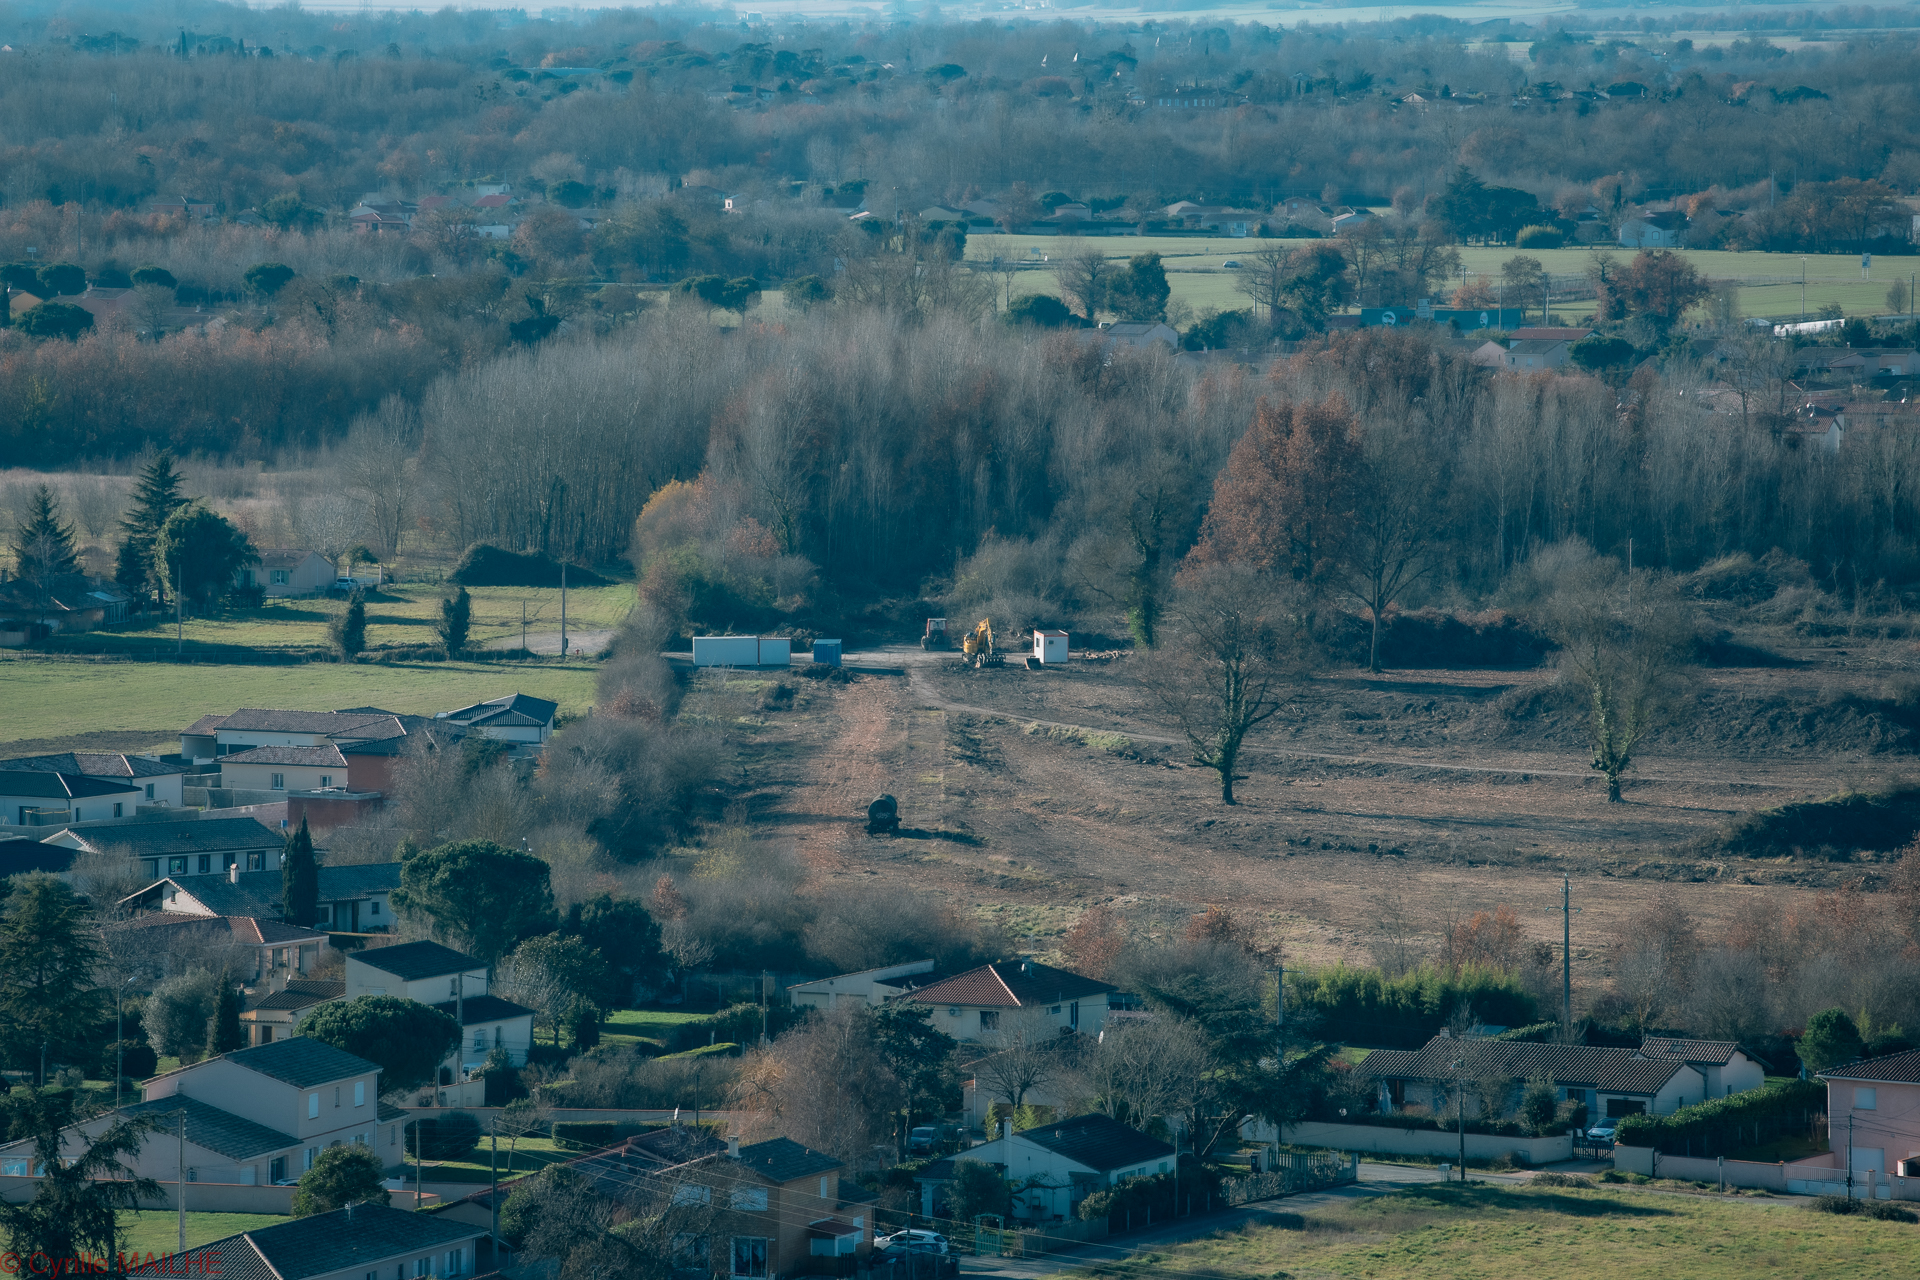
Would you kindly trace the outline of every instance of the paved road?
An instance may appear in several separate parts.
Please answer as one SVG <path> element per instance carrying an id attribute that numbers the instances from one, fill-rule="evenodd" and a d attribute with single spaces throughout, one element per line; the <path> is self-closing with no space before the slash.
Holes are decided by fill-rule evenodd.
<path id="1" fill-rule="evenodd" d="M 1149 1252 L 1260 1221 L 1278 1213 L 1297 1213 L 1333 1206 L 1388 1193 L 1412 1184 L 1437 1182 L 1443 1177 L 1437 1169 L 1361 1162 L 1357 1184 L 1254 1203 L 1235 1210 L 1185 1220 L 1038 1258 L 1005 1259 L 992 1257 L 963 1257 L 960 1269 L 963 1275 L 1008 1277 L 1012 1280 L 1034 1280 L 1095 1263 L 1120 1261 L 1140 1252 Z M 1474 1172 L 1474 1180 L 1521 1182 L 1531 1175 L 1497 1175 Z"/>
<path id="2" fill-rule="evenodd" d="M 569 630 L 567 638 L 570 652 L 576 655 L 594 655 L 603 652 L 609 645 L 614 634 L 612 630 Z M 559 655 L 560 633 L 555 631 L 529 632 L 526 637 L 526 648 L 536 654 Z M 518 633 L 488 642 L 485 647 L 491 651 L 518 650 L 521 646 L 521 637 Z"/>

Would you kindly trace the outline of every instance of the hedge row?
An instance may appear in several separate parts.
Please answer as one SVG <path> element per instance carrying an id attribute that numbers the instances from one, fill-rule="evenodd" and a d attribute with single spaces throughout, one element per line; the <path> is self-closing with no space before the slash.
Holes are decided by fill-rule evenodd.
<path id="1" fill-rule="evenodd" d="M 667 1036 L 663 1053 L 679 1053 L 725 1042 L 746 1045 L 759 1044 L 762 1028 L 763 1010 L 759 1004 L 742 1002 L 706 1017 L 679 1024 Z M 766 1030 L 769 1037 L 776 1037 L 808 1013 L 804 1007 L 774 1005 L 766 1011 Z"/>
<path id="2" fill-rule="evenodd" d="M 1615 1140 L 1623 1146 L 1652 1147 L 1662 1154 L 1710 1158 L 1801 1129 L 1826 1108 L 1826 1085 L 1811 1080 L 1779 1083 L 1681 1108 L 1669 1116 L 1633 1115 L 1619 1119 Z"/>
<path id="3" fill-rule="evenodd" d="M 1131 1213 L 1145 1218 L 1148 1211 L 1172 1217 L 1174 1207 L 1176 1184 L 1175 1174 L 1167 1173 L 1127 1178 L 1110 1188 L 1092 1192 L 1076 1206 L 1075 1213 L 1084 1222 Z M 1177 1181 L 1178 1193 L 1182 1201 L 1217 1194 L 1222 1175 L 1211 1166 L 1182 1162 Z"/>
<path id="4" fill-rule="evenodd" d="M 555 1121 L 551 1127 L 554 1146 L 567 1150 L 588 1150 L 612 1146 L 630 1137 L 667 1127 L 667 1121 L 644 1122 L 624 1121 Z M 702 1121 L 700 1127 L 718 1132 L 725 1128 L 725 1122 Z"/>
<path id="5" fill-rule="evenodd" d="M 1427 965 L 1390 980 L 1374 969 L 1357 969 L 1337 965 L 1317 971 L 1297 971 L 1289 977 L 1287 996 L 1290 1017 L 1296 1013 L 1310 1016 L 1320 1038 L 1380 1047 L 1419 1048 L 1438 1033 L 1456 1011 L 1465 1008 L 1486 1024 L 1528 1027 L 1538 1019 L 1537 1003 L 1508 971 L 1466 965 L 1456 972 Z"/>

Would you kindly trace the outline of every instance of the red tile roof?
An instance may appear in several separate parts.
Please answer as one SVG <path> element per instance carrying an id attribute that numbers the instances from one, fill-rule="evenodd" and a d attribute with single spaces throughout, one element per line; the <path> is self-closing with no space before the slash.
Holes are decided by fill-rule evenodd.
<path id="1" fill-rule="evenodd" d="M 898 998 L 930 1005 L 942 1004 L 1008 1008 L 1048 1005 L 1116 991 L 1117 987 L 1033 961 L 1019 961 L 985 965 L 918 989 Z"/>

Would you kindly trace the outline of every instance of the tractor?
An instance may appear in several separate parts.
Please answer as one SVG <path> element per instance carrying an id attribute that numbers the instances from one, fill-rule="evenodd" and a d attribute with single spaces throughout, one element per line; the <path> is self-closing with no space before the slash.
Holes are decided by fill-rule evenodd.
<path id="1" fill-rule="evenodd" d="M 920 643 L 923 650 L 943 650 L 951 647 L 947 630 L 947 618 L 926 618 L 924 633 Z"/>

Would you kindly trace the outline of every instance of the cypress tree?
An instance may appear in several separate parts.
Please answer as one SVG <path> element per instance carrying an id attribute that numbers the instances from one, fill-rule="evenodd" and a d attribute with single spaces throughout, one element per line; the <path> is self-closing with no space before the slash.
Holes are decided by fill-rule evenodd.
<path id="1" fill-rule="evenodd" d="M 117 559 L 116 580 L 123 589 L 141 595 L 157 585 L 160 604 L 165 605 L 167 590 L 164 574 L 156 574 L 153 558 L 153 545 L 160 529 L 170 515 L 187 501 L 181 493 L 181 477 L 175 468 L 172 452 L 164 450 L 143 470 L 134 487 L 133 504 L 120 525 L 124 535 Z"/>
<path id="2" fill-rule="evenodd" d="M 299 828 L 287 837 L 282 859 L 282 910 L 289 923 L 308 928 L 317 914 L 318 888 L 316 859 L 307 821 L 304 816 Z"/>
<path id="3" fill-rule="evenodd" d="M 439 635 L 449 659 L 456 657 L 467 645 L 471 622 L 471 601 L 466 587 L 461 586 L 456 596 L 441 601 L 441 617 L 435 628 Z"/>
<path id="4" fill-rule="evenodd" d="M 222 971 L 219 981 L 219 994 L 215 1009 L 208 1021 L 204 1053 L 207 1058 L 246 1047 L 246 1036 L 240 1020 L 241 999 L 231 974 Z"/>
<path id="5" fill-rule="evenodd" d="M 334 620 L 330 628 L 334 644 L 343 658 L 351 659 L 365 648 L 366 623 L 364 593 L 357 589 L 350 594 L 344 614 Z"/>

